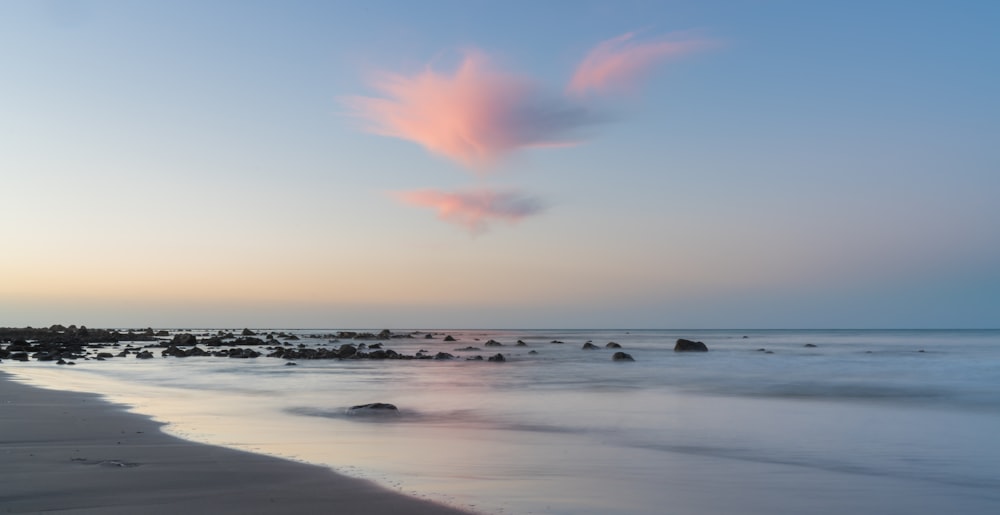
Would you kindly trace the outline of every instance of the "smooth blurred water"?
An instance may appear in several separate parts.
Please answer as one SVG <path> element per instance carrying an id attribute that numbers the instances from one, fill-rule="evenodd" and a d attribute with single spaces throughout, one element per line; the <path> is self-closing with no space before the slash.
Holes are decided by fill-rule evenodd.
<path id="1" fill-rule="evenodd" d="M 405 354 L 446 351 L 459 356 L 506 354 L 507 363 L 461 361 L 298 361 L 294 368 L 277 359 L 176 358 L 82 361 L 72 368 L 36 363 L 3 365 L 34 384 L 97 392 L 170 424 L 167 431 L 186 438 L 328 465 L 341 472 L 373 479 L 393 488 L 487 513 L 620 514 L 1000 513 L 1000 331 L 443 331 L 459 340 L 392 339 L 384 346 Z M 386 401 L 400 407 L 398 416 L 348 416 L 347 406 Z M 706 342 L 709 353 L 674 353 L 673 342 L 682 337 Z M 636 362 L 612 362 L 608 341 L 620 343 Z M 329 347 L 339 345 L 309 338 L 293 343 Z M 484 347 L 489 338 L 502 342 L 503 348 Z M 591 340 L 600 350 L 581 350 Z M 331 331 L 287 331 L 302 335 Z M 457 351 L 471 345 L 481 351 Z M 514 347 L 519 338 L 529 346 Z"/>

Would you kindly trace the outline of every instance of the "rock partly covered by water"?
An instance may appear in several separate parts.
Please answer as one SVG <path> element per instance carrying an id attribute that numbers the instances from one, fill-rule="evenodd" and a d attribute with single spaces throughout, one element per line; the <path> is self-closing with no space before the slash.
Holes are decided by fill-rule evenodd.
<path id="1" fill-rule="evenodd" d="M 612 357 L 612 361 L 634 361 L 634 359 L 631 355 L 624 352 L 619 351 L 614 353 Z"/>
<path id="2" fill-rule="evenodd" d="M 398 414 L 398 409 L 394 404 L 377 402 L 368 404 L 356 405 L 348 408 L 348 414 L 381 414 L 385 413 Z"/>
<path id="3" fill-rule="evenodd" d="M 506 360 L 504 356 L 499 353 L 495 355 L 488 358 L 488 361 L 495 362 L 505 362 Z"/>
<path id="4" fill-rule="evenodd" d="M 681 338 L 677 340 L 674 349 L 677 352 L 707 352 L 708 350 L 707 346 L 702 342 L 698 342 Z"/>
<path id="5" fill-rule="evenodd" d="M 582 346 L 582 350 L 595 350 L 599 349 L 599 347 L 589 342 L 587 342 Z"/>

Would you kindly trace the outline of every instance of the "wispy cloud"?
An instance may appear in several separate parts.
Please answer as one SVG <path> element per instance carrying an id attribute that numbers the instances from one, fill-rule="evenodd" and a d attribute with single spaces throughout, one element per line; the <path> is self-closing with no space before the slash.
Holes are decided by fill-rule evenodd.
<path id="1" fill-rule="evenodd" d="M 585 109 L 555 96 L 548 95 L 532 80 L 497 69 L 483 52 L 468 51 L 455 71 L 450 74 L 428 69 L 414 75 L 383 74 L 372 84 L 382 97 L 353 96 L 343 99 L 353 112 L 368 122 L 367 130 L 377 134 L 413 141 L 433 152 L 454 160 L 474 170 L 482 171 L 502 157 L 516 150 L 527 147 L 570 144 L 577 140 L 576 129 L 593 123 L 597 120 Z"/>
<path id="2" fill-rule="evenodd" d="M 658 63 L 668 58 L 686 55 L 716 45 L 712 40 L 691 37 L 689 33 L 664 37 L 650 41 L 636 41 L 636 32 L 630 32 L 601 43 L 592 49 L 578 66 L 567 87 L 567 91 L 578 96 L 592 91 L 602 93 L 634 89 L 639 81 Z"/>
<path id="3" fill-rule="evenodd" d="M 439 219 L 460 225 L 474 234 L 482 233 L 488 230 L 491 223 L 498 221 L 515 223 L 526 217 L 538 214 L 544 209 L 543 203 L 536 198 L 511 190 L 495 190 L 480 188 L 480 189 L 449 192 L 431 189 L 397 192 L 393 195 L 405 204 L 435 209 Z"/>

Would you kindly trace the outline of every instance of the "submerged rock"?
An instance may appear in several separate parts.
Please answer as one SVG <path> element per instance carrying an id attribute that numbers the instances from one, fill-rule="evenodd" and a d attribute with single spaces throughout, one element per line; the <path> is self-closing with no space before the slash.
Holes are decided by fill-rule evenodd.
<path id="1" fill-rule="evenodd" d="M 595 350 L 600 348 L 590 342 L 589 342 L 588 342 L 583 345 L 582 350 Z"/>
<path id="2" fill-rule="evenodd" d="M 504 356 L 499 353 L 495 355 L 488 358 L 488 361 L 495 362 L 505 362 L 506 360 Z"/>
<path id="3" fill-rule="evenodd" d="M 611 359 L 614 361 L 634 361 L 634 358 L 630 355 L 624 352 L 615 352 Z"/>
<path id="4" fill-rule="evenodd" d="M 615 342 L 609 342 L 606 346 L 606 348 L 611 348 L 618 349 L 623 347 L 619 344 Z"/>
<path id="5" fill-rule="evenodd" d="M 674 351 L 679 352 L 707 352 L 708 350 L 707 346 L 702 342 L 693 341 L 681 338 L 676 341 Z"/>
<path id="6" fill-rule="evenodd" d="M 485 346 L 490 347 L 504 346 L 503 345 L 503 344 L 497 341 L 491 339 L 485 343 Z"/>
<path id="7" fill-rule="evenodd" d="M 398 413 L 398 409 L 394 404 L 375 402 L 377 403 L 372 403 L 352 406 L 348 410 L 349 413 Z"/>

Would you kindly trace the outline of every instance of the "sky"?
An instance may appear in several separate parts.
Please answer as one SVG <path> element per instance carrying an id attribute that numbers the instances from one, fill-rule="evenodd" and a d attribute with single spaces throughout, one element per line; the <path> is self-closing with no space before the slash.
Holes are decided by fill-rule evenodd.
<path id="1" fill-rule="evenodd" d="M 12 1 L 0 2 L 0 326 L 73 324 L 103 327 L 516 328 L 999 328 L 1000 311 L 1000 3 L 989 1 L 428 1 Z"/>

